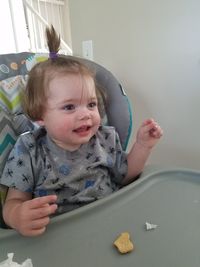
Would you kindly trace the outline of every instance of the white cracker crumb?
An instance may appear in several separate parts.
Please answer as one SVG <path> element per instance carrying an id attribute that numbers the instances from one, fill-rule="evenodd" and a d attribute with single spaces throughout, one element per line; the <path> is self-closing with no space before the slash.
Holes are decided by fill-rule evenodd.
<path id="1" fill-rule="evenodd" d="M 158 225 L 147 222 L 145 223 L 146 229 L 147 230 L 152 230 L 157 228 L 158 226 Z"/>

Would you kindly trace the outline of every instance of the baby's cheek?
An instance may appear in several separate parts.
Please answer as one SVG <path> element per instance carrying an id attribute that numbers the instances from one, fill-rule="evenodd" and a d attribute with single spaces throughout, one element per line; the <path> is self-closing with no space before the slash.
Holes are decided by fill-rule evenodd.
<path id="1" fill-rule="evenodd" d="M 63 124 L 57 125 L 54 129 L 54 130 L 56 133 L 56 135 L 61 137 L 65 135 L 66 135 L 66 134 L 69 130 L 66 124 L 62 123 Z"/>
<path id="2" fill-rule="evenodd" d="M 98 126 L 100 124 L 101 120 L 100 114 L 98 113 L 97 113 L 95 118 L 95 122 Z"/>

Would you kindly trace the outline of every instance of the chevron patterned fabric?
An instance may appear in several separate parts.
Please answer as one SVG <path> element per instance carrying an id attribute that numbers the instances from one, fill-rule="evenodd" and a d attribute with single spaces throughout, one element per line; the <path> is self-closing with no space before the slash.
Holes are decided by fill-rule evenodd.
<path id="1" fill-rule="evenodd" d="M 2 81 L 0 81 L 0 107 L 10 113 L 14 114 L 20 111 L 21 111 L 21 94 L 25 87 L 26 82 L 27 78 L 27 74 L 26 76 L 21 76 L 11 77 Z"/>
<path id="2" fill-rule="evenodd" d="M 28 120 L 22 112 L 21 103 L 21 94 L 25 87 L 28 76 L 28 72 L 38 61 L 34 53 L 24 53 L 10 54 L 0 55 L 0 178 L 8 156 L 17 139 L 18 135 L 22 133 L 35 127 L 30 120 Z M 0 226 L 2 221 L 1 214 L 1 204 L 2 206 L 6 196 L 7 188 L 0 185 Z"/>
<path id="3" fill-rule="evenodd" d="M 8 154 L 15 143 L 17 138 L 17 134 L 13 124 L 13 120 L 12 118 L 9 114 L 2 110 L 0 110 L 0 174 L 4 165 L 4 161 L 5 161 L 8 155 Z"/>
<path id="4" fill-rule="evenodd" d="M 12 116 L 7 113 L 3 110 L 0 110 L 0 175 L 1 175 L 6 161 L 8 156 L 12 148 L 15 143 L 17 138 L 17 134 L 15 129 L 14 128 Z M 0 198 L 2 204 L 5 198 L 6 192 L 6 191 L 5 187 L 0 186 Z"/>

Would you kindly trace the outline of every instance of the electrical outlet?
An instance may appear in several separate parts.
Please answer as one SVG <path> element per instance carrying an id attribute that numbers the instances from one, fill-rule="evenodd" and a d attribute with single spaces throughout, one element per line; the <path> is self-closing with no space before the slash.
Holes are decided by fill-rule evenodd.
<path id="1" fill-rule="evenodd" d="M 86 40 L 88 41 L 83 41 L 82 44 L 82 53 L 84 58 L 91 60 L 93 60 L 93 47 L 92 40 Z"/>

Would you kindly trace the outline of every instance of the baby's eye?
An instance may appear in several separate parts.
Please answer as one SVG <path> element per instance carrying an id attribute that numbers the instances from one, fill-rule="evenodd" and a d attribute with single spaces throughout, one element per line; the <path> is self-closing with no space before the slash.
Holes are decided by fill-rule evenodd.
<path id="1" fill-rule="evenodd" d="M 63 105 L 63 109 L 67 111 L 71 111 L 75 109 L 75 105 L 73 104 L 68 104 L 64 106 Z"/>
<path id="2" fill-rule="evenodd" d="M 93 108 L 97 106 L 97 102 L 93 101 L 94 102 L 90 102 L 88 105 L 89 108 Z"/>

